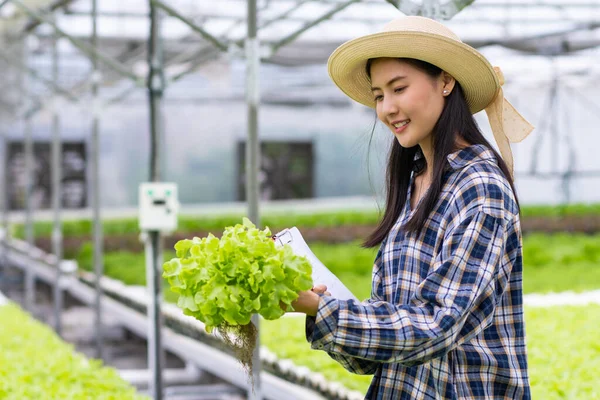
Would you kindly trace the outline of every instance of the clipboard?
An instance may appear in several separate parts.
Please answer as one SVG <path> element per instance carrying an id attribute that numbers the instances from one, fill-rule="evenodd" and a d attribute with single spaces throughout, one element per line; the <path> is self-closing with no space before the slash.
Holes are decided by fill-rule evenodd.
<path id="1" fill-rule="evenodd" d="M 312 279 L 315 284 L 323 284 L 327 286 L 327 291 L 331 293 L 332 297 L 342 300 L 354 300 L 359 302 L 358 298 L 342 283 L 340 279 L 327 268 L 314 254 L 310 249 L 300 232 L 296 227 L 281 231 L 272 237 L 278 246 L 290 245 L 293 251 L 296 255 L 306 257 L 312 266 Z"/>

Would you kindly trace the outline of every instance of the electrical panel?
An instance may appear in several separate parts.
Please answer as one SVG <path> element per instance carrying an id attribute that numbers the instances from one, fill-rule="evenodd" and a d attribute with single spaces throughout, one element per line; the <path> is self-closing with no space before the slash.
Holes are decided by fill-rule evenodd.
<path id="1" fill-rule="evenodd" d="M 142 231 L 149 231 L 172 232 L 177 228 L 179 206 L 177 192 L 177 186 L 173 183 L 164 183 L 142 183 L 139 188 L 139 226 Z"/>

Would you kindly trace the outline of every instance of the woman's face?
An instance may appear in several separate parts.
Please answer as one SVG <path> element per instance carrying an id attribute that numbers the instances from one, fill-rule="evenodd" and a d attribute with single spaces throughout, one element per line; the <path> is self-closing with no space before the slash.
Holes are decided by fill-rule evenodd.
<path id="1" fill-rule="evenodd" d="M 373 99 L 375 100 L 377 117 L 392 131 L 402 147 L 411 147 L 426 142 L 430 142 L 433 129 L 441 114 L 444 106 L 444 97 L 451 91 L 453 84 L 453 78 L 448 84 L 448 74 L 442 73 L 439 78 L 433 78 L 420 70 L 401 60 L 390 58 L 381 58 L 373 61 L 370 68 Z M 448 93 L 443 92 L 448 89 Z"/>

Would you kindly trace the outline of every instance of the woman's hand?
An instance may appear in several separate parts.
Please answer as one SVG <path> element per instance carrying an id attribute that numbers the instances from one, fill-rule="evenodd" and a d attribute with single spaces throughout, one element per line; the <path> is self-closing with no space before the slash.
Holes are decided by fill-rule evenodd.
<path id="1" fill-rule="evenodd" d="M 331 296 L 331 293 L 327 291 L 327 287 L 325 285 L 321 284 L 314 286 L 312 290 L 314 293 L 328 295 L 326 296 Z"/>
<path id="2" fill-rule="evenodd" d="M 326 291 L 327 287 L 324 285 L 317 285 L 310 291 L 303 291 L 299 292 L 299 297 L 291 304 L 294 310 L 294 311 L 304 313 L 310 316 L 316 316 L 317 313 L 320 294 L 330 295 L 330 293 Z"/>

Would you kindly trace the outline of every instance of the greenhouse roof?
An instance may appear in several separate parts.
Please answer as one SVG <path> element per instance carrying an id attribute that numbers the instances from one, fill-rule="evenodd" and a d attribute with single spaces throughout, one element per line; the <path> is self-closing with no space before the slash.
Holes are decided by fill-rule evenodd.
<path id="1" fill-rule="evenodd" d="M 476 0 L 446 23 L 465 41 L 476 47 L 496 44 L 521 51 L 554 55 L 600 46 L 600 0 Z M 264 45 L 263 52 L 267 60 L 287 64 L 322 63 L 334 48 L 344 41 L 362 34 L 375 32 L 386 22 L 405 11 L 419 12 L 418 0 L 399 1 L 400 10 L 393 5 L 393 0 L 258 0 L 259 37 Z M 164 24 L 163 35 L 168 44 L 166 48 L 168 52 L 179 53 L 183 51 L 197 57 L 197 53 L 215 45 L 206 38 L 214 38 L 218 44 L 230 49 L 243 45 L 246 33 L 246 0 L 163 0 L 165 9 L 195 25 L 196 30 L 177 18 L 168 18 Z M 113 54 L 135 53 L 138 47 L 147 40 L 149 25 L 148 0 L 98 0 L 99 21 L 98 26 L 102 48 Z M 51 6 L 56 10 L 57 25 L 66 33 L 79 38 L 89 38 L 91 30 L 91 0 L 14 0 L 2 9 L 3 22 L 21 34 L 26 30 L 36 26 L 38 36 L 45 38 L 52 32 L 47 25 L 39 26 L 31 21 L 16 25 L 11 17 L 24 15 L 21 8 L 14 4 L 23 3 L 33 10 L 44 10 Z M 440 6 L 466 1 L 439 0 Z"/>
<path id="2" fill-rule="evenodd" d="M 387 21 L 404 13 L 419 14 L 424 3 L 436 4 L 443 10 L 459 3 L 466 7 L 446 23 L 466 42 L 475 47 L 496 49 L 504 57 L 537 56 L 537 65 L 555 66 L 548 62 L 549 57 L 569 55 L 568 71 L 589 75 L 598 71 L 589 60 L 597 57 L 600 46 L 600 0 L 401 0 L 258 0 L 258 28 L 263 62 L 282 65 L 297 66 L 324 63 L 332 51 L 343 42 L 357 36 L 378 31 Z M 242 59 L 246 30 L 246 0 L 153 0 L 164 12 L 163 28 L 164 48 L 167 80 L 174 82 L 208 62 L 224 57 Z M 31 16 L 52 8 L 57 28 L 72 39 L 63 38 L 58 41 L 62 70 L 73 71 L 61 76 L 59 82 L 62 86 L 85 88 L 81 83 L 90 78 L 91 62 L 74 44 L 74 40 L 90 49 L 92 0 L 7 0 L 1 3 L 2 29 L 8 42 L 28 35 L 29 65 L 48 77 L 54 28 L 48 23 L 41 23 Z M 104 85 L 114 85 L 127 76 L 140 88 L 147 73 L 147 47 L 150 25 L 148 0 L 98 0 L 98 49 L 113 65 L 101 62 L 102 81 Z"/>

